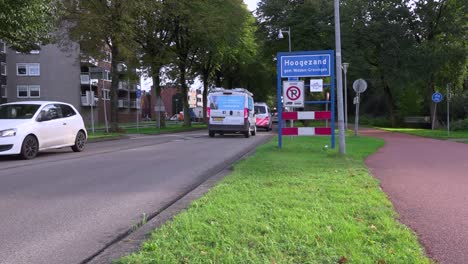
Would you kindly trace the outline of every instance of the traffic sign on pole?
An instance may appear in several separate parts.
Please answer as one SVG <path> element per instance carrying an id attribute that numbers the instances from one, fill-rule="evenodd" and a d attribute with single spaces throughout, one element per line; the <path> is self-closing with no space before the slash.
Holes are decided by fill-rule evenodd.
<path id="1" fill-rule="evenodd" d="M 284 105 L 287 107 L 304 107 L 304 81 L 284 81 L 283 84 L 283 95 Z"/>
<path id="2" fill-rule="evenodd" d="M 440 103 L 443 99 L 443 97 L 441 93 L 440 92 L 436 92 L 432 94 L 432 101 L 435 103 Z"/>

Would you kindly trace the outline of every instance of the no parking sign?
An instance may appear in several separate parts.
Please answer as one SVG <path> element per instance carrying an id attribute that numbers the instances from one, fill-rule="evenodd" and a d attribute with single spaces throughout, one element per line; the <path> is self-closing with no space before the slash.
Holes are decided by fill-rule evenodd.
<path id="1" fill-rule="evenodd" d="M 284 106 L 289 107 L 304 107 L 304 81 L 283 81 L 283 102 Z"/>

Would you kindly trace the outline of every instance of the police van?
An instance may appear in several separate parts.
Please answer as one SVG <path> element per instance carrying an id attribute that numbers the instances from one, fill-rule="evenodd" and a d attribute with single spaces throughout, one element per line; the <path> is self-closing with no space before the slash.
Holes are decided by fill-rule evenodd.
<path id="1" fill-rule="evenodd" d="M 227 89 L 221 88 L 215 88 L 210 90 L 208 97 L 207 117 L 209 118 L 208 128 L 210 137 L 214 137 L 216 133 L 223 135 L 225 133 L 242 133 L 247 138 L 256 135 L 256 122 L 255 118 L 253 94 L 244 88 Z"/>

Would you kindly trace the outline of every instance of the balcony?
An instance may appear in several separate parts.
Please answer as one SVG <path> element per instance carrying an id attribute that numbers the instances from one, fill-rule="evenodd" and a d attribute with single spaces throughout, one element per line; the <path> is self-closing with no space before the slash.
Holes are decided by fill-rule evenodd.
<path id="1" fill-rule="evenodd" d="M 120 99 L 118 101 L 118 108 L 129 108 L 130 103 L 129 102 L 128 100 Z"/>
<path id="2" fill-rule="evenodd" d="M 130 107 L 133 109 L 139 109 L 141 108 L 140 103 L 140 101 L 138 100 L 132 100 L 130 103 Z"/>
<path id="3" fill-rule="evenodd" d="M 82 73 L 80 76 L 81 84 L 84 85 L 89 85 L 90 83 L 90 77 L 88 73 Z"/>
<path id="4" fill-rule="evenodd" d="M 84 95 L 86 96 L 81 96 L 81 105 L 84 106 L 97 106 L 97 103 L 99 99 L 96 97 L 94 97 L 94 101 L 89 97 L 89 93 L 88 96 Z"/>

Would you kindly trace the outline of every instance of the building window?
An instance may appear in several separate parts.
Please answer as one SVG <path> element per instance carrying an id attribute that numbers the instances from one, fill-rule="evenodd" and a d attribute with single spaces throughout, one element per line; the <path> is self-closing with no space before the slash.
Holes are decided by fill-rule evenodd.
<path id="1" fill-rule="evenodd" d="M 5 85 L 1 85 L 0 94 L 0 98 L 7 98 L 7 86 Z"/>
<path id="2" fill-rule="evenodd" d="M 17 76 L 40 76 L 40 64 L 38 63 L 18 63 L 17 66 Z"/>
<path id="3" fill-rule="evenodd" d="M 40 98 L 40 86 L 38 85 L 18 85 L 17 88 L 17 97 L 20 98 Z"/>
<path id="4" fill-rule="evenodd" d="M 107 89 L 103 89 L 102 92 L 102 99 L 105 100 L 110 100 L 110 90 Z"/>
<path id="5" fill-rule="evenodd" d="M 5 42 L 4 42 L 0 40 L 0 53 L 6 53 L 6 46 Z"/>
<path id="6" fill-rule="evenodd" d="M 0 64 L 0 75 L 6 76 L 7 74 L 6 67 L 6 63 L 2 62 Z"/>
<path id="7" fill-rule="evenodd" d="M 17 97 L 20 98 L 28 98 L 28 86 L 26 85 L 18 85 L 17 88 Z"/>
<path id="8" fill-rule="evenodd" d="M 30 85 L 29 88 L 29 97 L 32 98 L 40 98 L 40 86 L 38 85 Z"/>

